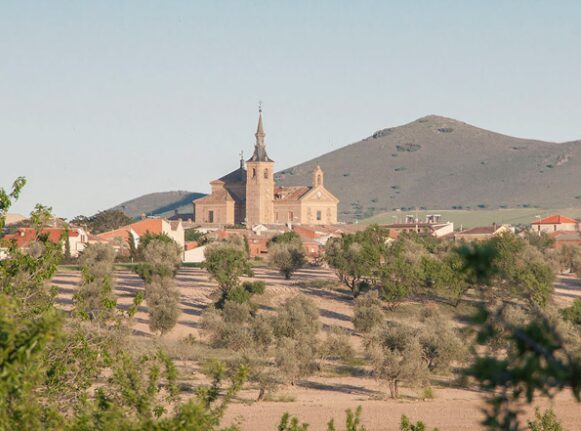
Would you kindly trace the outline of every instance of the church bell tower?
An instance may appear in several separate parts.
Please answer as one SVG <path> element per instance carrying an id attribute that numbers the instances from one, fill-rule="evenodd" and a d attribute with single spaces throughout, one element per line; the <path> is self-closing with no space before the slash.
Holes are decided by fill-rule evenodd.
<path id="1" fill-rule="evenodd" d="M 264 140 L 265 136 L 262 117 L 262 109 L 260 106 L 257 131 L 255 135 L 256 141 L 253 154 L 251 158 L 247 160 L 246 165 L 247 178 L 246 185 L 246 225 L 250 228 L 255 225 L 260 224 L 273 223 L 274 215 L 273 203 L 274 195 L 274 161 L 269 158 L 266 152 Z"/>

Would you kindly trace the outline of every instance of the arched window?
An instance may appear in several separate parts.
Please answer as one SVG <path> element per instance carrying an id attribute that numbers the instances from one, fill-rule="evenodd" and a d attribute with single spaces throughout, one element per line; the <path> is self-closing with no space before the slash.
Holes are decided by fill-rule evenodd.
<path id="1" fill-rule="evenodd" d="M 265 169 L 264 172 L 264 179 L 268 179 L 269 178 L 269 174 L 268 169 Z"/>
<path id="2" fill-rule="evenodd" d="M 252 168 L 252 177 L 255 178 L 256 176 L 256 168 Z"/>

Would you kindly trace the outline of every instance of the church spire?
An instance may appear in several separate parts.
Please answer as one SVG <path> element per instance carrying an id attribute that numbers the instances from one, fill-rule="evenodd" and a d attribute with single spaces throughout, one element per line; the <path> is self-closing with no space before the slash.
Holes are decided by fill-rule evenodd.
<path id="1" fill-rule="evenodd" d="M 256 142 L 253 155 L 248 161 L 262 161 L 273 162 L 268 156 L 266 152 L 265 144 L 264 140 L 265 136 L 262 115 L 262 105 L 260 102 L 259 107 L 259 116 L 257 130 L 255 135 L 256 139 Z"/>
<path id="2" fill-rule="evenodd" d="M 264 146 L 264 139 L 265 135 L 264 130 L 262 116 L 262 107 L 260 103 L 259 106 L 259 118 L 258 122 L 257 131 L 255 135 L 256 137 L 256 145 L 260 145 Z"/>

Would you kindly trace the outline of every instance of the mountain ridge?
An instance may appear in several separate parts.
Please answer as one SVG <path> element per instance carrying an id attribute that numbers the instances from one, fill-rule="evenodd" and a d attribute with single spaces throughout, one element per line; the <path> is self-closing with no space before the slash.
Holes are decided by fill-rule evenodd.
<path id="1" fill-rule="evenodd" d="M 429 208 L 434 209 L 532 208 L 581 207 L 581 140 L 554 142 L 510 136 L 478 127 L 452 118 L 431 114 L 405 124 L 378 130 L 365 138 L 278 172 L 275 176 L 278 184 L 286 186 L 311 184 L 313 168 L 319 163 L 325 172 L 325 186 L 340 199 L 339 220 L 353 221 L 396 209 Z M 173 191 L 148 194 L 125 202 L 114 207 L 135 218 L 141 214 L 167 216 L 176 212 L 192 214 L 191 201 L 204 194 L 185 191 Z"/>

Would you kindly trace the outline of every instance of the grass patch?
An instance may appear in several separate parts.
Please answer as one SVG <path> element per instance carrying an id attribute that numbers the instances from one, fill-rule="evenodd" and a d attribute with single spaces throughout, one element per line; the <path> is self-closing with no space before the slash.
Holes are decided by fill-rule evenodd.
<path id="1" fill-rule="evenodd" d="M 454 223 L 456 229 L 462 225 L 465 229 L 477 226 L 488 226 L 495 222 L 499 224 L 510 224 L 514 225 L 523 224 L 529 224 L 535 220 L 537 215 L 544 217 L 554 214 L 559 214 L 575 218 L 581 218 L 581 208 L 567 208 L 543 209 L 527 207 L 525 203 L 521 208 L 502 209 L 485 209 L 473 210 L 463 209 L 459 206 L 455 209 L 446 209 L 440 210 L 436 209 L 424 210 L 418 212 L 418 218 L 423 219 L 429 214 L 440 214 L 444 220 L 448 220 Z M 390 211 L 362 220 L 362 223 L 372 224 L 373 223 L 384 224 L 393 223 L 393 217 L 400 219 L 406 216 L 400 211 Z"/>

